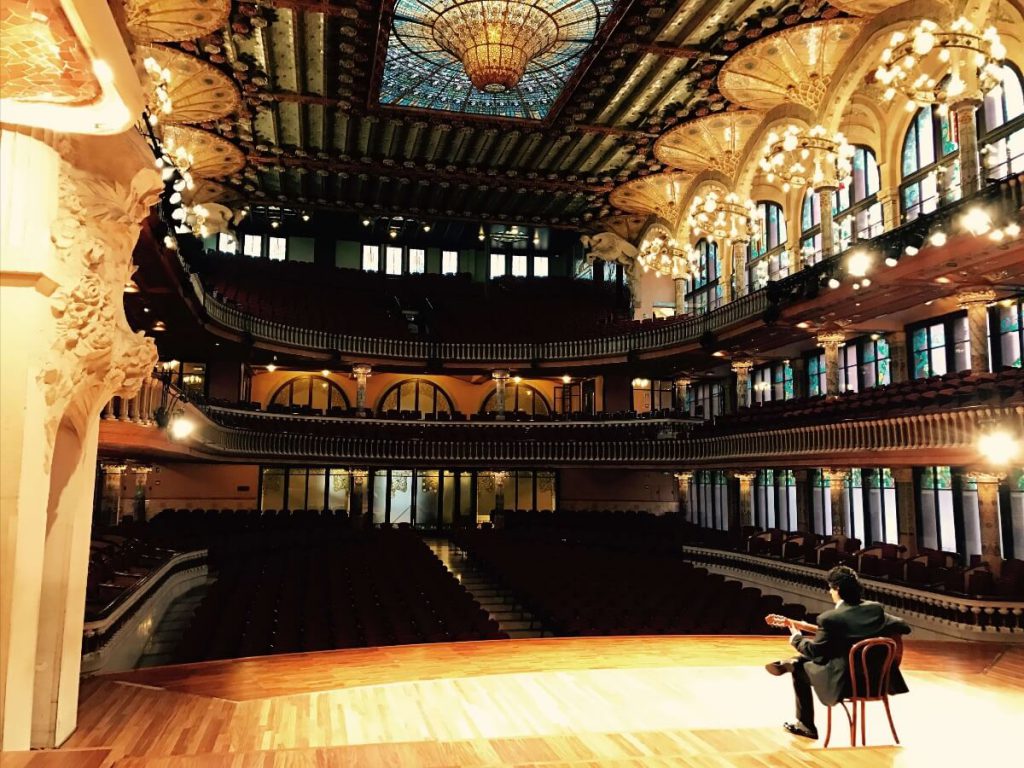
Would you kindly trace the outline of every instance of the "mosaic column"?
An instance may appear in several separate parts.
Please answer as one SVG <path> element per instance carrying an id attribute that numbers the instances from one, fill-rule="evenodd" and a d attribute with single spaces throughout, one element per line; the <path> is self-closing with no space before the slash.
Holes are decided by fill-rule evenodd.
<path id="1" fill-rule="evenodd" d="M 890 377 L 891 383 L 901 383 L 909 380 L 907 340 L 905 332 L 901 331 L 885 333 L 885 339 L 889 346 L 890 366 Z"/>
<path id="2" fill-rule="evenodd" d="M 750 373 L 753 363 L 749 360 L 732 361 L 731 369 L 736 375 L 736 397 L 737 409 L 750 406 L 749 397 L 749 383 Z"/>
<path id="3" fill-rule="evenodd" d="M 506 412 L 506 387 L 510 374 L 508 370 L 496 370 L 491 372 L 496 385 L 495 394 L 496 420 L 504 420 Z"/>
<path id="4" fill-rule="evenodd" d="M 675 381 L 676 393 L 677 411 L 688 413 L 687 404 L 688 392 L 691 380 L 687 378 L 680 378 Z"/>
<path id="5" fill-rule="evenodd" d="M 731 520 L 730 524 L 730 530 L 738 533 L 741 528 L 746 525 L 755 525 L 753 514 L 752 495 L 753 481 L 756 476 L 755 472 L 744 471 L 746 472 L 732 472 L 733 476 L 737 479 L 739 484 L 738 501 L 736 508 L 738 516 L 735 526 Z"/>
<path id="6" fill-rule="evenodd" d="M 693 475 L 693 471 L 682 471 L 675 474 L 678 486 L 679 500 L 679 511 L 684 520 L 696 523 L 696 520 L 691 518 L 690 499 L 690 491 Z"/>
<path id="7" fill-rule="evenodd" d="M 680 315 L 685 314 L 686 308 L 685 309 L 686 278 L 674 278 L 674 294 L 675 314 Z"/>
<path id="8" fill-rule="evenodd" d="M 975 481 L 977 485 L 979 517 L 981 540 L 981 559 L 988 564 L 991 571 L 997 578 L 1000 574 L 1003 561 L 1000 542 L 999 509 L 998 502 L 1000 482 L 1006 477 L 1005 473 L 1000 473 L 974 470 L 967 473 L 967 477 Z"/>
<path id="9" fill-rule="evenodd" d="M 845 340 L 844 332 L 838 331 L 829 331 L 817 334 L 817 345 L 825 350 L 826 376 L 826 394 L 830 397 L 838 396 L 840 388 L 839 363 L 839 351 Z"/>
<path id="10" fill-rule="evenodd" d="M 795 481 L 796 495 L 796 506 L 797 528 L 800 531 L 812 531 L 812 526 L 809 505 L 809 471 L 805 469 L 794 469 L 793 473 Z"/>
<path id="11" fill-rule="evenodd" d="M 981 177 L 980 162 L 977 138 L 976 109 L 981 105 L 981 101 L 976 99 L 968 99 L 951 105 L 951 110 L 957 119 L 960 167 L 960 177 L 961 197 L 967 197 L 981 188 Z"/>
<path id="12" fill-rule="evenodd" d="M 906 554 L 911 557 L 917 554 L 917 500 L 913 480 L 913 468 L 894 468 L 892 472 L 896 488 L 896 499 L 898 522 L 898 535 L 900 545 L 906 548 Z"/>
<path id="13" fill-rule="evenodd" d="M 356 381 L 356 409 L 361 415 L 365 408 L 367 380 L 371 373 L 371 366 L 364 364 L 355 364 L 352 369 L 353 374 Z"/>
<path id="14" fill-rule="evenodd" d="M 841 545 L 845 544 L 847 537 L 843 504 L 844 482 L 849 475 L 849 469 L 828 468 L 826 472 L 830 482 L 830 495 L 833 538 L 838 539 Z"/>
<path id="15" fill-rule="evenodd" d="M 820 213 L 820 222 L 822 249 L 822 260 L 826 259 L 833 255 L 834 245 L 834 225 L 832 208 L 835 191 L 833 188 L 822 188 L 814 191 L 819 195 Z"/>
<path id="16" fill-rule="evenodd" d="M 971 368 L 972 373 L 989 372 L 988 335 L 988 304 L 994 301 L 996 297 L 995 292 L 989 289 L 961 292 L 956 296 L 961 308 L 966 310 L 970 346 Z"/>

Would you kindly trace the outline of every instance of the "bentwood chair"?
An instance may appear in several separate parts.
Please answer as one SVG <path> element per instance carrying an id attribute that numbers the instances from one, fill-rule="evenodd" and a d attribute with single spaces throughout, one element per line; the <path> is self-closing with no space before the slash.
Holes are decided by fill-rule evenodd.
<path id="1" fill-rule="evenodd" d="M 888 696 L 891 671 L 901 655 L 901 641 L 886 637 L 876 637 L 857 642 L 849 651 L 848 666 L 850 677 L 850 696 L 839 701 L 849 721 L 851 746 L 856 746 L 856 735 L 858 719 L 861 727 L 861 745 L 866 747 L 866 702 L 882 701 L 895 743 L 900 744 L 889 707 Z M 828 746 L 832 728 L 832 705 L 827 712 L 827 728 L 824 746 Z M 847 709 L 846 702 L 851 703 L 851 709 Z M 861 707 L 858 716 L 858 703 Z"/>

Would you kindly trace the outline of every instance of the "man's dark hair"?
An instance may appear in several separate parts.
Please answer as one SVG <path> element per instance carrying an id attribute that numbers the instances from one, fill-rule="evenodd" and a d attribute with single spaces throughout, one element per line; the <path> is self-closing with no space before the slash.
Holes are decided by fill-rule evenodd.
<path id="1" fill-rule="evenodd" d="M 862 588 L 856 572 L 848 566 L 836 566 L 829 571 L 826 578 L 829 587 L 836 590 L 843 601 L 848 604 L 857 604 L 861 602 Z"/>

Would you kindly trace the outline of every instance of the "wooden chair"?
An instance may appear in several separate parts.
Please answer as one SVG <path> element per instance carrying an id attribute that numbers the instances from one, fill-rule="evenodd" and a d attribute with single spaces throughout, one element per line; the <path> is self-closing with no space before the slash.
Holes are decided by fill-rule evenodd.
<path id="1" fill-rule="evenodd" d="M 894 663 L 899 664 L 903 644 L 897 639 L 886 637 L 865 639 L 853 645 L 849 652 L 848 663 L 851 685 L 851 696 L 839 701 L 845 712 L 850 725 L 851 746 L 856 746 L 856 734 L 858 718 L 858 702 L 860 706 L 861 745 L 866 747 L 866 702 L 881 701 L 884 705 L 891 731 L 896 743 L 900 743 L 889 708 L 888 695 L 891 670 Z M 828 746 L 832 728 L 832 705 L 827 712 L 827 729 L 824 746 Z M 868 661 L 869 653 L 875 653 L 870 667 Z M 851 702 L 852 712 L 845 707 L 847 701 Z"/>

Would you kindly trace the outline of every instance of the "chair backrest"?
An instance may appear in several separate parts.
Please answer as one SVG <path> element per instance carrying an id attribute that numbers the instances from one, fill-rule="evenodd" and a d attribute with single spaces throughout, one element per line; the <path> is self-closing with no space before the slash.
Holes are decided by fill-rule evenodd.
<path id="1" fill-rule="evenodd" d="M 878 698 L 888 694 L 891 669 L 897 657 L 898 642 L 890 637 L 876 637 L 860 641 L 853 645 L 849 652 L 848 667 L 851 680 L 851 700 Z"/>

